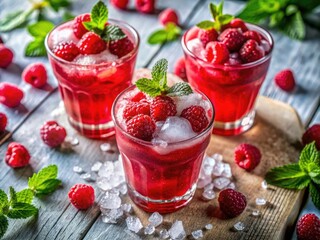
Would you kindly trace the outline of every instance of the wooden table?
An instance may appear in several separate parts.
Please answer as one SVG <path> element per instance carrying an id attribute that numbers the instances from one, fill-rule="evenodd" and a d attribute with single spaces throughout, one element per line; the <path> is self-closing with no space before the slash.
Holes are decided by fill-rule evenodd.
<path id="1" fill-rule="evenodd" d="M 20 86 L 25 92 L 25 97 L 22 105 L 14 109 L 10 109 L 0 104 L 0 112 L 4 112 L 9 117 L 8 131 L 0 137 L 0 155 L 2 160 L 9 142 L 14 141 L 23 143 L 29 150 L 32 155 L 31 165 L 25 168 L 14 170 L 7 166 L 4 161 L 0 161 L 0 188 L 6 191 L 12 185 L 19 191 L 27 186 L 27 179 L 34 172 L 50 164 L 57 164 L 59 168 L 59 177 L 63 182 L 63 187 L 44 199 L 36 200 L 35 205 L 40 206 L 39 217 L 26 220 L 10 221 L 10 227 L 4 239 L 122 239 L 122 232 L 126 231 L 124 222 L 120 225 L 109 225 L 101 222 L 99 209 L 97 205 L 87 211 L 78 211 L 69 203 L 67 192 L 71 186 L 82 181 L 77 174 L 72 172 L 73 165 L 80 165 L 89 168 L 93 162 L 112 158 L 114 155 L 102 152 L 99 147 L 104 142 L 86 139 L 75 132 L 63 118 L 61 124 L 67 127 L 68 135 L 79 139 L 80 144 L 71 151 L 61 151 L 49 148 L 42 143 L 39 134 L 39 128 L 43 122 L 53 118 L 51 114 L 59 106 L 60 98 L 57 88 L 57 82 L 49 70 L 51 88 L 44 90 L 35 89 L 21 81 L 21 72 L 29 63 L 39 61 L 45 63 L 50 70 L 49 64 L 46 58 L 25 58 L 23 54 L 26 43 L 31 39 L 23 28 L 7 34 L 2 34 L 8 46 L 14 50 L 15 54 L 14 63 L 5 70 L 0 69 L 0 82 L 11 82 Z M 297 110 L 305 127 L 307 127 L 320 122 L 320 50 L 320 33 L 312 29 L 308 29 L 308 38 L 303 42 L 292 40 L 276 31 L 272 31 L 275 43 L 272 61 L 267 77 L 261 89 L 261 94 L 288 103 Z M 121 19 L 129 23 L 138 30 L 141 37 L 141 42 L 137 64 L 137 68 L 152 66 L 159 58 L 167 58 L 169 62 L 169 67 L 172 71 L 175 62 L 182 54 L 182 49 L 179 41 L 161 46 L 151 46 L 145 43 L 149 34 L 156 29 L 161 28 L 156 15 L 142 15 L 134 11 L 121 11 L 109 6 L 110 16 L 116 19 Z M 185 30 L 201 20 L 210 18 L 207 6 L 210 1 L 192 0 L 175 1 L 163 0 L 158 3 L 158 10 L 169 6 L 178 10 Z M 275 86 L 272 78 L 278 71 L 288 67 L 294 70 L 298 86 L 294 93 L 285 93 Z M 1 0 L 0 5 L 0 19 L 7 13 L 15 9 L 21 9 L 27 5 L 27 1 L 11 0 Z M 83 1 L 75 0 L 73 6 L 73 13 L 77 14 L 90 11 L 93 1 Z M 229 13 L 236 13 L 244 4 L 243 2 L 231 1 L 225 1 L 225 11 Z M 301 213 L 310 212 L 318 212 L 309 199 Z M 141 239 L 136 235 L 131 233 L 131 239 Z"/>

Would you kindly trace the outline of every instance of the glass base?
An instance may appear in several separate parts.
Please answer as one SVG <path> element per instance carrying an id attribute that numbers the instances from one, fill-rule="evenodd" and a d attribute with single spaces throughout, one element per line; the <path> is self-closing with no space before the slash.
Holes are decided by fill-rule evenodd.
<path id="1" fill-rule="evenodd" d="M 106 139 L 114 135 L 115 135 L 114 125 L 113 121 L 110 121 L 106 123 L 102 124 L 95 125 L 91 124 L 87 124 L 81 123 L 76 121 L 70 117 L 68 117 L 68 118 L 70 125 L 83 135 L 86 137 L 94 139 Z"/>
<path id="2" fill-rule="evenodd" d="M 255 111 L 253 110 L 240 119 L 233 122 L 221 122 L 215 121 L 214 124 L 213 133 L 219 135 L 229 136 L 238 135 L 250 129 L 252 126 L 254 122 L 255 115 Z"/>
<path id="3" fill-rule="evenodd" d="M 148 197 L 142 195 L 136 191 L 128 184 L 128 193 L 130 197 L 134 202 L 137 205 L 147 212 L 151 212 L 168 213 L 176 211 L 181 208 L 188 204 L 191 200 L 195 192 L 196 188 L 196 184 L 192 185 L 192 186 L 184 195 L 172 198 L 172 199 L 165 200 L 161 199 L 160 200 L 152 199 Z"/>

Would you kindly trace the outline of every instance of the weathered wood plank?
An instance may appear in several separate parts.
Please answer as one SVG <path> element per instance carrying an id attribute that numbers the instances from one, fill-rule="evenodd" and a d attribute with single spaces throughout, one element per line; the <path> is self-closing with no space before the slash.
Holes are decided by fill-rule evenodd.
<path id="1" fill-rule="evenodd" d="M 275 46 L 270 67 L 265 81 L 260 91 L 262 95 L 288 103 L 297 110 L 304 124 L 308 124 L 312 115 L 316 110 L 320 102 L 320 68 L 318 67 L 320 60 L 320 51 L 315 51 L 315 49 L 320 49 L 320 35 L 319 31 L 309 29 L 309 38 L 304 41 L 299 41 L 293 40 L 276 31 L 271 31 L 275 41 Z M 273 82 L 273 78 L 276 73 L 285 68 L 292 68 L 295 74 L 298 87 L 293 93 L 287 93 L 279 89 Z M 175 62 L 183 53 L 181 46 L 180 41 L 165 45 L 152 61 L 149 66 L 153 65 L 155 61 L 161 58 L 168 58 L 170 70 L 172 71 Z M 187 24 L 188 29 L 204 19 L 210 19 L 208 4 L 212 0 L 207 0 L 198 10 Z M 234 14 L 240 10 L 245 3 L 236 1 L 226 1 L 224 5 L 224 11 L 228 13 Z M 212 2 L 218 2 L 217 0 Z"/>

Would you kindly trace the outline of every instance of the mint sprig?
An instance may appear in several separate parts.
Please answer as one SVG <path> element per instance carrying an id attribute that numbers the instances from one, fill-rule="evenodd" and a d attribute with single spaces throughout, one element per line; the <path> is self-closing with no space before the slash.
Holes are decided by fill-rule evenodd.
<path id="1" fill-rule="evenodd" d="M 152 69 L 151 74 L 152 78 L 151 79 L 145 78 L 138 79 L 136 83 L 135 83 L 138 89 L 152 97 L 155 97 L 161 95 L 165 95 L 178 96 L 191 94 L 193 92 L 191 88 L 188 84 L 189 83 L 182 82 L 174 84 L 172 87 L 168 87 L 167 84 L 167 79 L 168 61 L 165 59 L 160 59 L 160 60 L 156 62 Z"/>
<path id="2" fill-rule="evenodd" d="M 175 24 L 171 22 L 170 22 L 162 29 L 157 30 L 150 34 L 147 41 L 148 43 L 153 45 L 156 44 L 163 44 L 167 42 L 171 42 L 177 40 L 181 34 L 182 31 L 180 27 Z"/>
<path id="3" fill-rule="evenodd" d="M 29 179 L 28 184 L 29 188 L 24 189 L 18 192 L 17 193 L 13 187 L 9 187 L 9 197 L 4 191 L 0 189 L 0 238 L 3 237 L 8 228 L 8 218 L 15 219 L 23 219 L 31 217 L 38 214 L 38 208 L 34 205 L 32 203 L 34 196 L 38 197 L 53 192 L 61 183 L 61 181 L 57 179 L 57 172 L 58 170 L 56 165 L 51 165 L 37 172 Z"/>
<path id="4" fill-rule="evenodd" d="M 318 209 L 320 209 L 320 152 L 316 149 L 315 141 L 305 146 L 300 155 L 299 162 L 293 164 L 289 164 L 271 169 L 266 175 L 266 181 L 270 184 L 280 187 L 290 189 L 298 189 L 300 190 L 309 187 L 309 191 L 313 202 Z"/>
<path id="5" fill-rule="evenodd" d="M 83 22 L 84 27 L 89 31 L 92 31 L 99 35 L 102 39 L 106 41 L 119 40 L 126 37 L 126 35 L 118 26 L 114 25 L 106 25 L 108 18 L 109 12 L 107 7 L 102 1 L 98 1 L 92 8 L 90 16 L 91 20 L 86 22 Z"/>

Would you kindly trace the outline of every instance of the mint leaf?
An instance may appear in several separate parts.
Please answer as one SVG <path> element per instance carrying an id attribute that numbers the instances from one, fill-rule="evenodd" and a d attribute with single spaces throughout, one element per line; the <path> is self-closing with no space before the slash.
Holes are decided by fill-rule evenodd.
<path id="1" fill-rule="evenodd" d="M 2 208 L 6 206 L 8 206 L 9 203 L 7 195 L 4 191 L 0 189 L 0 214 L 2 209 Z"/>
<path id="2" fill-rule="evenodd" d="M 213 19 L 216 19 L 216 17 L 218 14 L 216 5 L 212 3 L 209 3 L 209 8 L 211 15 Z"/>
<path id="3" fill-rule="evenodd" d="M 269 24 L 270 27 L 275 27 L 279 25 L 282 21 L 284 19 L 285 15 L 282 11 L 278 11 L 280 12 L 273 13 L 270 17 Z"/>
<path id="4" fill-rule="evenodd" d="M 269 171 L 266 175 L 265 178 L 268 183 L 279 187 L 291 189 L 302 189 L 306 187 L 307 187 L 311 180 L 309 176 L 304 172 L 300 169 L 300 167 L 298 163 L 294 163 L 296 164 L 290 164 L 279 167 L 274 168 Z"/>
<path id="5" fill-rule="evenodd" d="M 237 16 L 239 18 L 247 22 L 255 23 L 259 23 L 262 20 L 266 18 L 271 14 L 265 11 L 265 10 L 261 8 L 260 4 L 260 0 L 250 0 L 245 7 Z"/>
<path id="6" fill-rule="evenodd" d="M 102 33 L 102 38 L 106 41 L 118 40 L 122 39 L 126 37 L 126 34 L 124 33 L 120 27 L 113 25 L 108 25 L 104 30 L 103 35 Z"/>
<path id="7" fill-rule="evenodd" d="M 167 78 L 168 62 L 166 59 L 161 59 L 157 61 L 153 67 L 151 73 L 153 81 L 155 81 L 159 83 L 160 87 L 161 90 L 165 90 L 167 82 Z"/>
<path id="8" fill-rule="evenodd" d="M 4 236 L 8 228 L 8 221 L 6 217 L 7 216 L 5 216 L 1 214 L 0 215 L 0 239 Z"/>
<path id="9" fill-rule="evenodd" d="M 320 168 L 316 169 L 314 169 L 310 172 L 309 173 L 310 178 L 311 176 L 312 181 L 316 183 L 316 184 L 320 184 Z"/>
<path id="10" fill-rule="evenodd" d="M 305 25 L 302 18 L 300 10 L 299 12 L 298 10 L 295 14 L 290 16 L 288 20 L 286 20 L 283 26 L 283 28 L 282 30 L 290 37 L 294 39 L 298 39 L 300 40 L 304 39 L 306 34 L 306 30 Z"/>
<path id="11" fill-rule="evenodd" d="M 58 177 L 57 176 L 58 169 L 56 165 L 49 165 L 49 166 L 44 168 L 37 173 L 34 173 L 32 177 L 30 179 L 29 177 L 28 185 L 31 190 L 36 191 L 38 190 L 39 186 L 40 186 L 46 181 L 50 179 L 54 179 Z"/>
<path id="12" fill-rule="evenodd" d="M 47 0 L 52 8 L 53 9 L 57 12 L 58 12 L 60 8 L 62 8 L 70 6 L 71 3 L 67 0 Z"/>
<path id="13" fill-rule="evenodd" d="M 7 32 L 19 27 L 27 23 L 29 15 L 33 12 L 33 9 L 28 9 L 30 10 L 24 11 L 22 10 L 11 13 L 10 13 L 4 17 L 0 20 L 0 32 Z"/>
<path id="14" fill-rule="evenodd" d="M 172 41 L 176 39 L 180 36 L 181 32 L 181 30 L 176 24 L 169 22 L 171 23 L 166 24 L 165 29 L 167 33 L 167 40 L 168 42 Z"/>
<path id="15" fill-rule="evenodd" d="M 307 144 L 302 151 L 300 155 L 299 162 L 300 168 L 307 173 L 308 173 L 315 169 L 320 169 L 320 153 L 317 149 L 314 141 L 313 143 Z"/>
<path id="16" fill-rule="evenodd" d="M 225 14 L 218 17 L 218 23 L 219 21 L 221 25 L 225 25 L 229 23 L 234 17 L 232 15 L 228 14 Z"/>
<path id="17" fill-rule="evenodd" d="M 188 83 L 182 82 L 180 82 L 175 84 L 170 88 L 169 88 L 167 92 L 168 92 L 167 96 L 177 96 L 188 95 L 194 92 L 192 90 Z"/>
<path id="18" fill-rule="evenodd" d="M 286 7 L 286 8 L 285 12 L 287 16 L 289 16 L 297 12 L 298 10 L 297 6 L 295 5 L 291 5 L 293 4 L 289 5 Z"/>
<path id="19" fill-rule="evenodd" d="M 46 55 L 46 50 L 44 42 L 44 38 L 37 38 L 28 44 L 25 50 L 25 56 L 31 57 L 35 57 L 44 56 Z"/>
<path id="20" fill-rule="evenodd" d="M 98 1 L 93 7 L 91 13 L 91 22 L 94 23 L 95 27 L 96 27 L 101 30 L 103 30 L 108 19 L 108 10 L 105 4 L 101 1 Z"/>
<path id="21" fill-rule="evenodd" d="M 312 201 L 317 208 L 320 209 L 320 185 L 313 183 L 312 182 L 309 186 L 309 190 L 311 197 Z"/>
<path id="22" fill-rule="evenodd" d="M 151 80 L 152 79 L 142 78 L 135 83 L 138 89 L 143 92 L 147 94 L 152 97 L 154 97 L 161 94 L 161 90 L 159 84 L 159 82 Z"/>
<path id="23" fill-rule="evenodd" d="M 222 15 L 223 11 L 223 8 L 224 0 L 223 0 L 216 6 L 216 10 L 218 15 Z"/>
<path id="24" fill-rule="evenodd" d="M 262 11 L 269 13 L 273 13 L 279 11 L 281 7 L 281 5 L 278 0 L 262 0 L 262 1 L 260 0 L 259 2 L 259 6 Z"/>
<path id="25" fill-rule="evenodd" d="M 10 194 L 10 206 L 14 206 L 15 205 L 17 201 L 17 197 L 16 192 L 13 187 L 10 186 L 9 190 Z"/>
<path id="26" fill-rule="evenodd" d="M 17 202 L 23 203 L 27 203 L 31 204 L 34 196 L 32 190 L 28 189 L 25 189 L 21 191 L 16 193 L 17 198 Z"/>
<path id="27" fill-rule="evenodd" d="M 45 38 L 48 33 L 54 28 L 54 24 L 48 21 L 40 21 L 36 23 L 28 26 L 28 32 L 34 37 L 40 37 Z"/>
<path id="28" fill-rule="evenodd" d="M 27 218 L 37 214 L 38 213 L 38 209 L 34 206 L 30 204 L 26 203 L 21 203 L 17 202 L 8 212 L 7 215 L 9 218 L 16 219 Z"/>
<path id="29" fill-rule="evenodd" d="M 147 42 L 150 44 L 162 44 L 166 42 L 167 40 L 167 31 L 164 29 L 160 29 L 162 30 L 158 30 L 152 33 L 148 38 Z"/>
<path id="30" fill-rule="evenodd" d="M 37 186 L 36 192 L 37 196 L 45 195 L 54 192 L 61 183 L 61 181 L 57 179 L 48 179 L 41 184 Z"/>
<path id="31" fill-rule="evenodd" d="M 207 20 L 205 20 L 195 25 L 198 27 L 205 30 L 209 30 L 213 28 L 216 28 L 217 25 L 216 22 L 211 21 Z"/>

